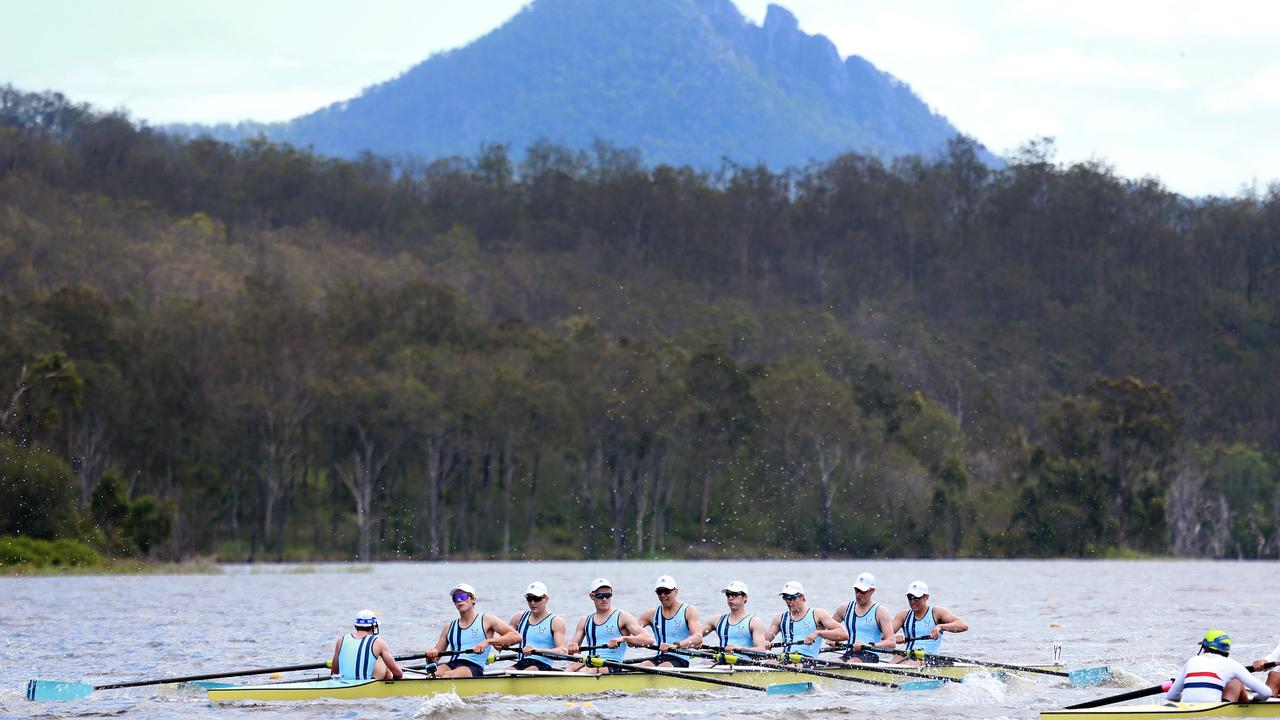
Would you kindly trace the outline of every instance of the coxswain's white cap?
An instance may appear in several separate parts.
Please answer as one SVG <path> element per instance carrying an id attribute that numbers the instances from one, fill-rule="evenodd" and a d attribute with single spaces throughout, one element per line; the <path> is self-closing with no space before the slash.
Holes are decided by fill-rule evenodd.
<path id="1" fill-rule="evenodd" d="M 451 595 L 456 592 L 460 591 L 468 593 L 473 598 L 479 598 L 474 588 L 470 585 L 466 583 L 459 583 L 454 585 L 450 592 Z"/>
<path id="2" fill-rule="evenodd" d="M 378 621 L 375 612 L 370 609 L 361 609 L 356 615 L 354 623 L 354 627 L 373 627 L 377 625 Z"/>
<path id="3" fill-rule="evenodd" d="M 526 590 L 526 595 L 534 595 L 540 597 L 547 597 L 548 593 L 546 585 L 541 582 L 536 581 L 531 583 Z"/>
<path id="4" fill-rule="evenodd" d="M 876 580 L 874 575 L 868 572 L 864 572 L 858 576 L 853 587 L 864 592 L 870 590 L 875 589 L 876 585 Z"/>
<path id="5" fill-rule="evenodd" d="M 929 594 L 929 589 L 926 583 L 921 580 L 917 580 L 910 583 L 907 589 L 907 594 L 917 597 L 922 597 Z"/>
<path id="6" fill-rule="evenodd" d="M 678 587 L 674 578 L 668 574 L 658 577 L 655 583 L 655 589 L 677 589 Z"/>
<path id="7" fill-rule="evenodd" d="M 745 594 L 749 594 L 747 586 L 744 582 L 735 580 L 730 582 L 724 587 L 722 591 L 727 593 L 732 592 Z"/>
<path id="8" fill-rule="evenodd" d="M 793 595 L 799 595 L 804 594 L 804 590 L 802 584 L 797 581 L 790 581 L 785 583 L 779 594 L 784 595 L 790 594 Z"/>
<path id="9" fill-rule="evenodd" d="M 588 592 L 593 592 L 602 587 L 606 587 L 613 588 L 612 584 L 607 578 L 598 578 L 593 580 Z"/>

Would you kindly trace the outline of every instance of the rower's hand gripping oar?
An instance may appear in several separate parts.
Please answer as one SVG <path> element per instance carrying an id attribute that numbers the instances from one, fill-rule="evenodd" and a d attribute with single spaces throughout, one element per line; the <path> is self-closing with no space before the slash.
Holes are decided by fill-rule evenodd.
<path id="1" fill-rule="evenodd" d="M 905 691 L 936 690 L 945 684 L 942 679 L 926 679 L 899 683 L 856 677 L 810 668 L 799 668 L 776 663 L 777 660 L 786 663 L 815 662 L 815 659 L 796 653 L 789 653 L 780 656 L 768 653 L 755 653 L 750 651 L 720 652 L 679 648 L 672 648 L 669 652 L 685 654 L 695 657 L 713 659 L 719 664 L 754 666 L 849 682 L 896 688 Z M 823 667 L 835 669 L 849 669 L 851 665 L 816 660 Z"/>
<path id="2" fill-rule="evenodd" d="M 229 671 L 186 676 L 133 681 L 96 685 L 78 682 L 57 681 L 33 679 L 28 681 L 25 696 L 28 701 L 50 701 L 79 700 L 87 697 L 97 690 L 115 689 L 198 681 L 225 678 L 320 669 L 329 667 L 329 661 L 321 663 L 315 663 L 287 666 Z M 394 657 L 396 661 L 409 661 L 423 656 L 424 652 L 417 652 Z"/>
<path id="3" fill-rule="evenodd" d="M 1169 684 L 1165 683 L 1128 692 L 1067 706 L 1065 709 L 1071 710 L 1092 708 L 1144 697 L 1167 691 Z M 1259 672 L 1276 667 L 1278 662 L 1274 661 L 1266 663 L 1253 672 Z"/>
<path id="4" fill-rule="evenodd" d="M 868 647 L 875 652 L 899 655 L 912 659 L 927 660 L 931 659 L 952 663 L 961 662 L 1027 673 L 1047 675 L 1066 678 L 1074 686 L 1092 686 L 1102 683 L 1110 677 L 1110 669 L 1105 666 L 1090 667 L 1067 672 L 1034 667 L 1008 664 L 984 660 L 926 653 L 920 649 L 904 650 Z M 929 638 L 915 638 L 908 641 L 925 639 Z"/>
<path id="5" fill-rule="evenodd" d="M 695 674 L 642 666 L 630 665 L 596 656 L 588 656 L 575 657 L 535 649 L 534 654 L 556 660 L 579 662 L 591 667 L 605 667 L 613 669 L 673 677 L 681 679 L 761 692 L 771 695 L 780 695 L 806 693 L 812 689 L 812 683 L 806 682 L 780 684 L 761 686 L 707 677 Z"/>

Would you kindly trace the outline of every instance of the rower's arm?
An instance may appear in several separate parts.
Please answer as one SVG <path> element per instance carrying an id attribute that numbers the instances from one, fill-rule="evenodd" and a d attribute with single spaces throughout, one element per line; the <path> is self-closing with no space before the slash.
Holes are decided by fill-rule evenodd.
<path id="1" fill-rule="evenodd" d="M 330 664 L 330 671 L 332 675 L 340 675 L 339 662 L 340 650 L 342 645 L 343 639 L 341 636 L 335 644 L 333 655 Z"/>
<path id="2" fill-rule="evenodd" d="M 635 617 L 624 611 L 619 615 L 619 627 L 623 634 L 622 638 L 624 642 L 635 647 L 646 647 L 654 644 L 653 638 Z"/>
<path id="3" fill-rule="evenodd" d="M 566 624 L 563 618 L 557 615 L 552 621 L 551 628 L 556 652 L 565 654 L 566 644 Z"/>
<path id="4" fill-rule="evenodd" d="M 762 620 L 758 617 L 752 617 L 749 626 L 751 633 L 753 648 L 762 651 L 767 650 L 766 629 Z M 725 641 L 721 638 L 721 645 Z"/>
<path id="5" fill-rule="evenodd" d="M 425 659 L 429 662 L 435 662 L 438 657 L 446 650 L 448 646 L 447 635 L 449 628 L 447 624 L 441 631 L 437 642 L 435 646 L 427 650 L 425 654 Z"/>
<path id="6" fill-rule="evenodd" d="M 877 608 L 876 615 L 877 622 L 882 634 L 882 639 L 873 645 L 873 647 L 892 648 L 896 646 L 896 639 L 894 636 L 893 622 L 889 611 L 882 605 Z"/>
<path id="7" fill-rule="evenodd" d="M 713 633 L 718 633 L 717 624 L 722 616 L 716 616 L 703 623 L 702 632 L 703 636 Z M 724 639 L 719 637 L 719 642 L 722 646 L 724 643 Z"/>
<path id="8" fill-rule="evenodd" d="M 675 644 L 678 647 L 701 647 L 704 633 L 700 622 L 698 613 L 695 607 L 690 605 L 686 607 L 686 620 L 691 631 L 690 637 Z"/>
<path id="9" fill-rule="evenodd" d="M 938 621 L 937 628 L 948 633 L 962 633 L 968 630 L 968 625 L 961 619 L 945 607 L 935 606 L 935 617 Z"/>
<path id="10" fill-rule="evenodd" d="M 765 642 L 767 643 L 772 641 L 774 637 L 776 637 L 780 630 L 781 620 L 782 614 L 780 613 L 776 615 L 765 633 Z"/>
<path id="11" fill-rule="evenodd" d="M 1182 692 L 1186 677 L 1187 671 L 1185 663 L 1182 669 L 1178 676 L 1170 687 L 1166 694 L 1166 699 L 1172 701 L 1177 701 L 1181 699 Z"/>
<path id="12" fill-rule="evenodd" d="M 826 639 L 834 641 L 844 641 L 849 639 L 848 629 L 843 624 L 838 622 L 827 612 L 819 609 L 814 614 L 815 620 L 818 626 L 818 630 L 816 634 Z"/>
<path id="13" fill-rule="evenodd" d="M 567 647 L 568 654 L 573 654 L 578 651 L 585 636 L 586 628 L 586 624 L 589 620 L 591 616 L 584 616 L 580 621 L 576 629 L 572 640 Z"/>
<path id="14" fill-rule="evenodd" d="M 911 610 L 907 609 L 897 614 L 892 622 L 893 633 L 898 643 L 905 641 L 903 636 L 902 638 L 900 632 L 904 625 L 907 614 Z"/>
<path id="15" fill-rule="evenodd" d="M 394 679 L 403 679 L 403 671 L 399 665 L 386 642 L 380 638 L 374 642 L 374 652 L 383 660 L 386 667 L 389 672 Z"/>
<path id="16" fill-rule="evenodd" d="M 522 640 L 520 633 L 509 624 L 494 615 L 486 615 L 485 620 L 488 625 L 486 632 L 491 639 L 487 643 L 491 646 L 502 647 L 508 647 L 519 644 Z"/>

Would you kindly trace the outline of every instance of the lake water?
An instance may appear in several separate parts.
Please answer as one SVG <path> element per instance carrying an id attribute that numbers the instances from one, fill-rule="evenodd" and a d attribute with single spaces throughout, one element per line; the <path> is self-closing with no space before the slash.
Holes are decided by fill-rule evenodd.
<path id="1" fill-rule="evenodd" d="M 1272 649 L 1280 635 L 1269 615 L 1280 595 L 1280 564 L 1192 561 L 762 561 L 398 563 L 357 566 L 226 566 L 220 575 L 0 578 L 0 717 L 258 718 L 505 718 L 516 720 L 563 718 L 640 719 L 831 717 L 1035 718 L 1040 710 L 1154 684 L 1174 673 L 1207 629 L 1224 628 L 1236 639 L 1234 656 L 1246 662 Z M 929 583 L 933 602 L 949 608 L 970 623 L 969 633 L 946 637 L 943 653 L 1010 663 L 1048 663 L 1057 645 L 1070 669 L 1104 664 L 1122 671 L 1120 679 L 1103 688 L 1071 688 L 1047 678 L 1040 682 L 983 680 L 929 692 L 902 693 L 849 684 L 803 696 L 769 697 L 735 690 L 573 698 L 399 698 L 386 700 L 211 705 L 202 694 L 163 687 L 100 691 L 85 700 L 69 703 L 31 703 L 22 698 L 28 678 L 99 683 L 325 661 L 357 610 L 369 606 L 381 612 L 383 636 L 398 655 L 433 645 L 441 628 L 456 616 L 447 595 L 454 582 L 476 586 L 482 610 L 507 618 L 524 608 L 523 590 L 534 579 L 549 585 L 552 610 L 570 618 L 570 629 L 589 608 L 586 585 L 600 575 L 615 582 L 614 605 L 636 613 L 654 605 L 653 581 L 660 574 L 673 574 L 681 585 L 681 599 L 699 606 L 705 618 L 725 607 L 719 588 L 732 579 L 744 580 L 751 588 L 750 610 L 765 616 L 784 609 L 776 593 L 788 579 L 803 582 L 810 605 L 832 610 L 852 597 L 852 581 L 862 571 L 873 571 L 880 582 L 876 598 L 894 610 L 903 608 L 906 585 L 917 578 Z"/>

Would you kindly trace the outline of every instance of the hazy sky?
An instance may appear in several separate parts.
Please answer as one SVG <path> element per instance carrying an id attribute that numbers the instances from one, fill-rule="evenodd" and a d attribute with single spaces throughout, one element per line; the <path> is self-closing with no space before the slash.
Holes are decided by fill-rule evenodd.
<path id="1" fill-rule="evenodd" d="M 1060 162 L 1101 158 L 1129 177 L 1154 176 L 1179 193 L 1233 195 L 1280 179 L 1280 3 L 1269 0 L 896 0 L 783 0 L 806 32 L 826 34 L 844 55 L 857 54 L 908 83 L 931 106 L 997 153 L 1007 153 L 1035 137 L 1054 136 Z M 156 123 L 287 119 L 358 94 L 363 87 L 391 78 L 435 52 L 461 46 L 498 26 L 526 4 L 526 0 L 198 0 L 0 0 L 6 31 L 0 45 L 0 82 L 31 90 L 54 89 L 103 109 L 126 108 L 134 118 Z M 765 0 L 736 0 L 740 11 L 757 24 L 765 18 Z"/>

